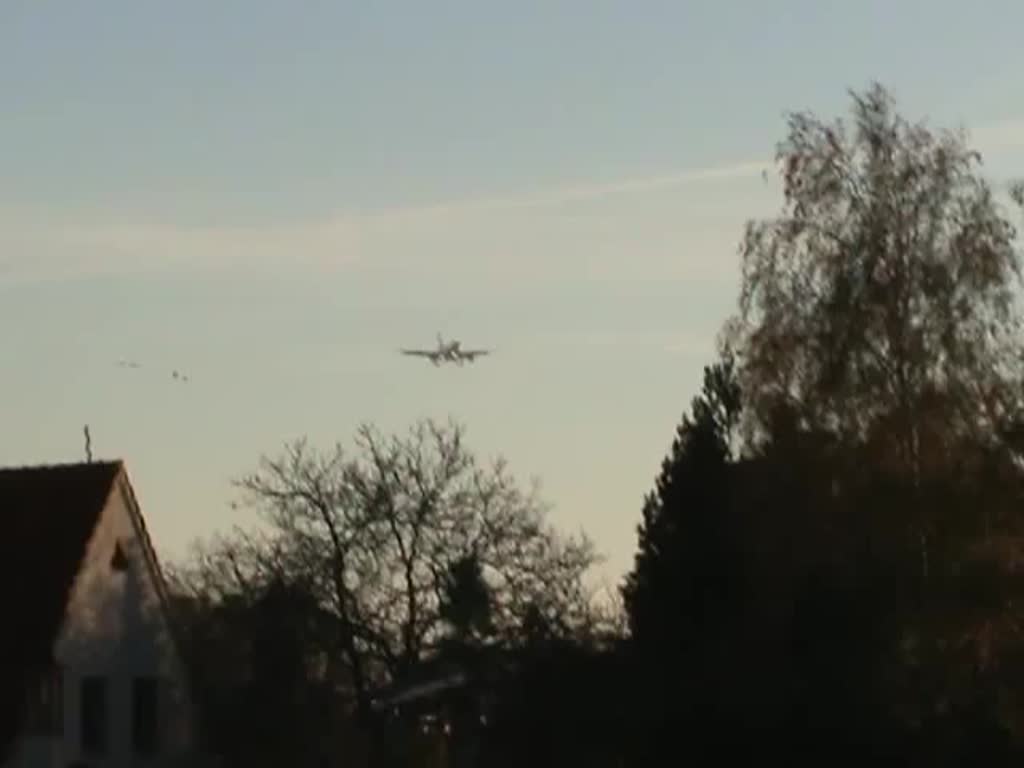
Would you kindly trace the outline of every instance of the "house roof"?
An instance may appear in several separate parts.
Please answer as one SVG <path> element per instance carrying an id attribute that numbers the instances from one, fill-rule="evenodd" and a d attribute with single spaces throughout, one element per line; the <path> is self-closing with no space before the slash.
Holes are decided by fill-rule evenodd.
<path id="1" fill-rule="evenodd" d="M 498 647 L 465 648 L 460 652 L 439 652 L 415 664 L 396 680 L 375 692 L 372 698 L 374 709 L 384 709 L 411 702 L 424 700 L 446 692 L 488 682 L 492 682 L 514 663 L 514 654 Z"/>
<path id="2" fill-rule="evenodd" d="M 122 467 L 121 461 L 9 468 L 0 470 L 0 610 L 10 618 L 0 636 L 0 663 L 35 668 L 49 663 L 74 581 L 86 552 L 86 548 Z"/>

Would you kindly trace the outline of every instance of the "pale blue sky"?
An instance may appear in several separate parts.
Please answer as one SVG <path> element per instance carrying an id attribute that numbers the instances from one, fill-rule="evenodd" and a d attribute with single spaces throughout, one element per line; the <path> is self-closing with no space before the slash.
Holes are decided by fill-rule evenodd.
<path id="1" fill-rule="evenodd" d="M 402 430 L 420 416 L 457 417 L 482 455 L 505 454 L 520 477 L 540 476 L 557 525 L 588 530 L 608 557 L 612 579 L 630 563 L 640 506 L 713 349 L 714 334 L 735 303 L 737 243 L 744 219 L 774 210 L 776 189 L 757 172 L 783 134 L 783 111 L 805 107 L 831 115 L 847 107 L 846 90 L 879 79 L 891 87 L 908 114 L 970 127 L 992 173 L 1000 179 L 1024 172 L 1024 5 L 1017 0 L 965 3 L 946 0 L 720 2 L 326 2 L 98 0 L 88 3 L 6 0 L 0 4 L 0 288 L 1 464 L 80 459 L 83 423 L 91 424 L 97 454 L 126 458 L 161 552 L 177 557 L 191 539 L 242 519 L 227 508 L 231 479 L 293 437 L 348 441 L 360 420 Z M 438 369 L 395 355 L 397 346 L 430 344 L 437 330 L 498 352 L 471 369 Z M 147 369 L 123 372 L 112 365 L 125 356 L 139 359 Z M 192 373 L 187 388 L 170 381 L 173 367 Z"/>

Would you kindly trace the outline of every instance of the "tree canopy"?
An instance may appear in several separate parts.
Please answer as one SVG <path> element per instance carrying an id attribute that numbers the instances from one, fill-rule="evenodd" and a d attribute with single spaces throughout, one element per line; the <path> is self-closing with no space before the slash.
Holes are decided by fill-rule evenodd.
<path id="1" fill-rule="evenodd" d="M 850 440 L 886 442 L 909 463 L 920 455 L 923 423 L 942 424 L 929 438 L 991 437 L 997 426 L 1017 417 L 1021 403 L 1022 364 L 1019 305 L 1020 254 L 1015 245 L 1015 232 L 980 169 L 980 155 L 969 148 L 964 133 L 936 132 L 901 117 L 886 89 L 878 85 L 853 95 L 852 120 L 826 121 L 806 112 L 789 117 L 789 133 L 776 151 L 785 193 L 781 212 L 772 220 L 750 222 L 741 246 L 742 280 L 738 314 L 727 333 L 739 358 L 740 376 L 747 400 L 747 436 L 769 434 L 780 410 L 807 429 L 831 432 Z"/>
<path id="2" fill-rule="evenodd" d="M 180 580 L 188 591 L 215 599 L 255 589 L 281 575 L 309 586 L 333 631 L 322 636 L 323 651 L 343 665 L 364 708 L 369 691 L 439 649 L 451 630 L 493 633 L 510 641 L 525 632 L 538 615 L 565 634 L 591 631 L 595 617 L 585 579 L 597 556 L 588 538 L 560 535 L 546 521 L 546 508 L 535 490 L 522 490 L 501 460 L 483 466 L 465 446 L 463 427 L 426 420 L 414 425 L 407 434 L 386 436 L 369 425 L 359 429 L 352 455 L 340 446 L 318 452 L 304 440 L 288 445 L 280 456 L 262 459 L 258 469 L 238 482 L 246 500 L 259 512 L 262 528 L 231 535 L 201 549 Z"/>
<path id="3" fill-rule="evenodd" d="M 722 359 L 705 370 L 703 391 L 684 418 L 652 492 L 644 500 L 635 562 L 623 588 L 637 673 L 652 690 L 662 690 L 644 722 L 662 721 L 669 744 L 682 725 L 720 752 L 723 737 L 773 733 L 787 754 L 859 749 L 860 757 L 914 755 L 931 764 L 954 764 L 966 754 L 1005 755 L 1007 733 L 1024 736 L 1019 720 L 1022 673 L 1019 563 L 1024 561 L 1024 473 L 1017 441 L 1024 390 L 1024 347 L 1019 300 L 1021 265 L 1016 233 L 963 133 L 937 132 L 904 119 L 883 87 L 852 94 L 852 121 L 826 121 L 808 113 L 793 114 L 777 155 L 785 195 L 777 218 L 749 223 L 742 240 L 739 310 L 722 331 Z"/>

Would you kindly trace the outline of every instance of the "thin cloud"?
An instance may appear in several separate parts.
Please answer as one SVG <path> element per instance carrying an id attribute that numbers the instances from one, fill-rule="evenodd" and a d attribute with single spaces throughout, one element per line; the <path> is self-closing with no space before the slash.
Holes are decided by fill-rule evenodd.
<path id="1" fill-rule="evenodd" d="M 581 184 L 508 196 L 449 201 L 431 205 L 372 210 L 349 210 L 315 221 L 245 227 L 188 226 L 151 220 L 125 220 L 78 212 L 53 215 L 43 211 L 0 211 L 0 281 L 56 279 L 102 274 L 238 270 L 275 270 L 283 266 L 321 270 L 337 269 L 380 254 L 403 254 L 433 241 L 436 249 L 453 248 L 474 251 L 479 244 L 493 240 L 496 216 L 514 215 L 571 204 L 667 190 L 720 180 L 729 181 L 755 177 L 769 167 L 765 162 L 746 162 L 659 175 L 621 179 L 607 183 Z M 531 225 L 510 219 L 501 224 L 515 238 L 526 237 Z"/>
<path id="2" fill-rule="evenodd" d="M 707 181 L 754 178 L 770 169 L 773 164 L 763 161 L 751 161 L 664 174 L 629 178 L 601 183 L 579 184 L 517 195 L 457 201 L 406 209 L 386 209 L 377 215 L 386 215 L 398 213 L 444 213 L 486 209 L 525 209 L 551 207 L 577 202 L 583 202 L 632 193 L 656 191 Z"/>
<path id="3" fill-rule="evenodd" d="M 340 265 L 350 262 L 356 252 L 343 230 L 337 230 L 327 222 L 298 224 L 284 227 L 266 226 L 243 228 L 193 227 L 156 223 L 130 223 L 98 220 L 93 222 L 55 220 L 44 226 L 31 224 L 19 227 L 17 222 L 9 220 L 0 227 L 0 252 L 6 255 L 0 263 L 0 281 L 60 279 L 105 275 L 125 275 L 160 272 L 207 272 L 227 269 L 256 271 L 276 268 L 289 263 L 299 267 L 321 265 L 327 261 Z"/>
<path id="4" fill-rule="evenodd" d="M 531 223 L 503 219 L 507 216 L 554 210 L 566 206 L 604 202 L 625 204 L 630 196 L 655 195 L 717 182 L 742 182 L 771 172 L 773 162 L 762 159 L 603 182 L 576 184 L 500 196 L 452 200 L 419 206 L 344 210 L 319 220 L 245 227 L 190 226 L 137 217 L 123 218 L 85 211 L 0 210 L 0 282 L 7 284 L 24 280 L 55 279 L 102 274 L 238 270 L 276 270 L 284 266 L 322 270 L 338 269 L 382 253 L 407 253 L 414 243 L 437 243 L 442 249 L 451 243 L 467 248 L 485 241 L 503 226 L 512 240 L 528 239 Z M 1004 157 L 1024 150 L 1024 117 L 978 124 L 970 130 L 971 143 L 989 157 Z M 691 228 L 686 239 L 701 238 L 700 228 Z M 731 225 L 734 211 L 718 211 Z M 703 223 L 709 224 L 710 211 L 701 211 Z M 755 210 L 735 212 L 755 216 Z M 608 215 L 617 216 L 618 207 Z"/>
<path id="5" fill-rule="evenodd" d="M 522 201 L 521 206 L 528 207 L 554 205 L 630 193 L 652 191 L 706 181 L 739 179 L 756 177 L 770 169 L 771 163 L 755 161 L 724 166 L 701 169 L 665 175 L 630 179 L 609 183 L 568 187 L 547 195 L 540 195 L 533 199 Z"/>

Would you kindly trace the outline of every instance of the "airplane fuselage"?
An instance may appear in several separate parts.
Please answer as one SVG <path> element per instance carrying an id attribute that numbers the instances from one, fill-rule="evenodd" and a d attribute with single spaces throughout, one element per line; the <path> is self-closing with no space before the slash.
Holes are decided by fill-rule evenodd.
<path id="1" fill-rule="evenodd" d="M 448 360 L 454 360 L 458 358 L 461 346 L 461 342 L 455 340 L 445 343 L 439 335 L 438 340 L 438 354 Z"/>
<path id="2" fill-rule="evenodd" d="M 439 333 L 437 339 L 437 347 L 432 350 L 402 350 L 406 354 L 413 354 L 428 358 L 435 367 L 444 362 L 450 362 L 462 366 L 467 362 L 473 362 L 477 356 L 488 354 L 488 350 L 463 350 L 461 342 L 456 340 L 445 342 Z"/>

